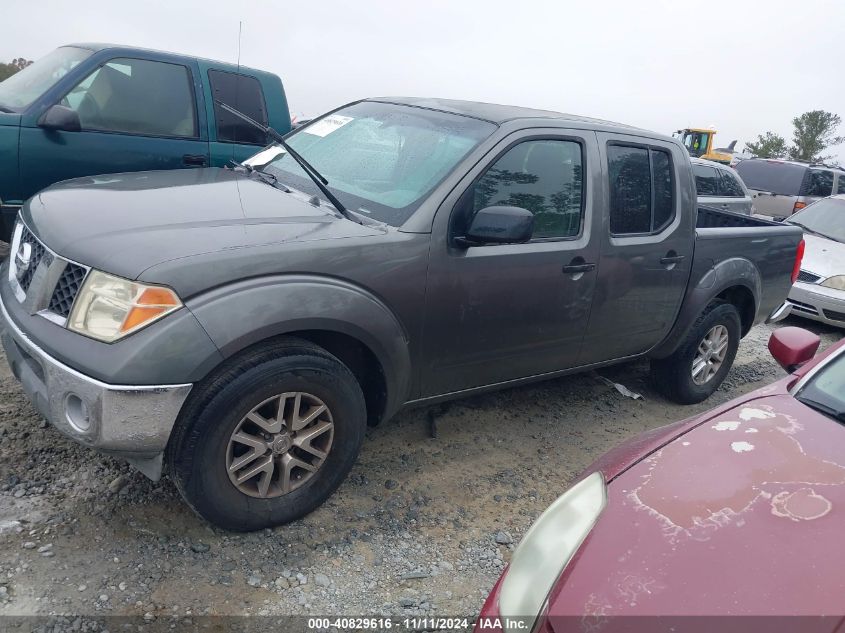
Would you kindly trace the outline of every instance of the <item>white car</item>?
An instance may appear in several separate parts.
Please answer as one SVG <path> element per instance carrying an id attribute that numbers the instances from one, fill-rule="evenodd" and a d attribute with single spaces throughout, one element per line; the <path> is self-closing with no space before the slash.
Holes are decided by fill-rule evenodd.
<path id="1" fill-rule="evenodd" d="M 787 222 L 801 227 L 804 231 L 805 251 L 799 275 L 788 296 L 788 300 L 792 305 L 792 314 L 840 327 L 845 327 L 845 194 L 825 198 L 814 203 L 789 218 Z"/>

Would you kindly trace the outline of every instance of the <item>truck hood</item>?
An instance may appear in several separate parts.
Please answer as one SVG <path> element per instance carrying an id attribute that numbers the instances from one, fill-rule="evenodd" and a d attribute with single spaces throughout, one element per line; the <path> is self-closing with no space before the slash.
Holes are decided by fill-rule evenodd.
<path id="1" fill-rule="evenodd" d="M 805 248 L 801 268 L 824 278 L 832 276 L 845 274 L 845 244 L 840 242 L 804 232 Z"/>
<path id="2" fill-rule="evenodd" d="M 592 616 L 600 619 L 618 615 L 813 615 L 842 613 L 842 596 L 845 592 L 845 550 L 841 547 L 842 521 L 845 504 L 845 427 L 781 392 L 743 402 L 687 432 L 619 475 L 608 485 L 608 505 L 578 554 L 559 580 L 549 599 L 550 616 Z"/>
<path id="3" fill-rule="evenodd" d="M 243 173 L 225 169 L 207 168 L 106 175 L 69 180 L 49 187 L 30 200 L 22 210 L 23 219 L 39 239 L 55 252 L 71 260 L 134 280 L 147 268 L 169 260 L 248 247 L 295 241 L 313 241 L 383 234 L 379 228 L 361 225 L 338 216 L 331 206 L 313 206 L 304 194 L 283 192 Z"/>

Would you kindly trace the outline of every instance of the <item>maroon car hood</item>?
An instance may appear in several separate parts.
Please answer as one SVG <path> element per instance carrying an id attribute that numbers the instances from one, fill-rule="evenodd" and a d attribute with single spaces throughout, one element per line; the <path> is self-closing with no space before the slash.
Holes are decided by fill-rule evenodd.
<path id="1" fill-rule="evenodd" d="M 803 405 L 783 391 L 784 380 L 754 394 L 761 397 L 743 401 L 700 424 L 621 473 L 608 485 L 608 507 L 550 595 L 549 614 L 553 616 L 677 615 L 832 615 L 845 613 L 845 427 Z"/>

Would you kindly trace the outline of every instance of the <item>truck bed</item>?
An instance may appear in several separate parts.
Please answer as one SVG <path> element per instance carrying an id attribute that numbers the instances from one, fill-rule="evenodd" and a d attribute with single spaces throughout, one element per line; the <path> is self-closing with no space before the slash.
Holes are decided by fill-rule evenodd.
<path id="1" fill-rule="evenodd" d="M 802 230 L 797 226 L 738 214 L 699 205 L 696 224 L 694 262 L 690 283 L 692 288 L 702 284 L 718 284 L 722 276 L 732 279 L 745 279 L 749 287 L 755 288 L 758 304 L 758 309 L 755 321 L 762 320 L 783 301 L 791 287 L 791 273 L 794 265 L 797 247 L 802 238 Z M 712 271 L 716 273 L 714 280 L 707 277 Z"/>

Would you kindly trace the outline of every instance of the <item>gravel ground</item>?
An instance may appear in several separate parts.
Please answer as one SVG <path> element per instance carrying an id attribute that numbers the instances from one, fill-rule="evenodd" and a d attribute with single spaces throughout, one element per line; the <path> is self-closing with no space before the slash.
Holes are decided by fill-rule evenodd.
<path id="1" fill-rule="evenodd" d="M 705 404 L 687 407 L 667 403 L 647 382 L 647 363 L 641 362 L 601 370 L 601 374 L 643 394 L 644 400 L 629 400 L 590 373 L 460 401 L 445 407 L 410 411 L 369 432 L 360 459 L 342 488 L 321 508 L 295 524 L 248 535 L 229 534 L 212 528 L 187 510 L 169 479 L 154 484 L 121 462 L 77 446 L 44 423 L 32 409 L 4 362 L 0 362 L 0 615 L 56 614 L 160 616 L 313 614 L 362 615 L 475 615 L 527 526 L 594 458 L 631 435 L 695 414 L 784 375 L 764 348 L 770 328 L 759 325 L 742 343 L 736 363 L 721 389 Z M 789 321 L 821 333 L 824 347 L 842 337 L 840 331 L 804 321 Z M 437 415 L 437 438 L 429 437 L 429 415 Z"/>

